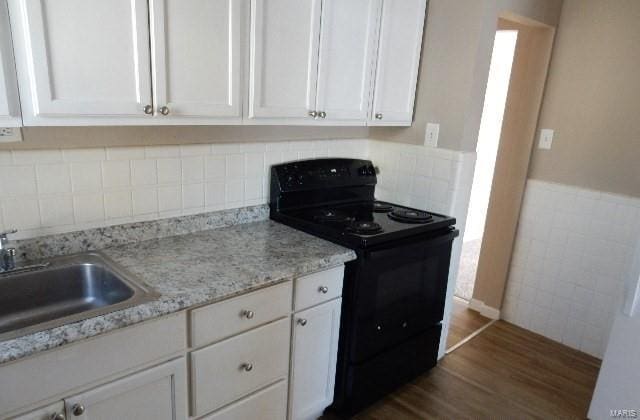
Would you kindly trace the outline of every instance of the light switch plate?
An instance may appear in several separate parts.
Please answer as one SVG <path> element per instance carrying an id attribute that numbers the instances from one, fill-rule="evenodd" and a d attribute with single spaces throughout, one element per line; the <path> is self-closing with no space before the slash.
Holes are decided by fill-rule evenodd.
<path id="1" fill-rule="evenodd" d="M 425 134 L 424 145 L 430 147 L 437 147 L 438 143 L 439 129 L 440 125 L 436 123 L 427 123 Z"/>
<path id="2" fill-rule="evenodd" d="M 0 127 L 0 143 L 5 143 L 22 142 L 22 134 L 20 128 L 12 127 Z"/>
<path id="3" fill-rule="evenodd" d="M 541 129 L 540 136 L 539 144 L 539 148 L 542 149 L 550 150 L 552 146 L 554 131 L 555 130 L 547 129 Z"/>

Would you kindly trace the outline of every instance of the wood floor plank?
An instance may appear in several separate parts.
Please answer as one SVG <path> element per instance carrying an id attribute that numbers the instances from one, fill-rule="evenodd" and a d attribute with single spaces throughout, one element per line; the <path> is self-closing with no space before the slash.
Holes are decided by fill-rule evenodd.
<path id="1" fill-rule="evenodd" d="M 447 338 L 447 348 L 450 348 L 484 326 L 491 322 L 491 319 L 485 317 L 476 311 L 469 309 L 468 308 L 465 302 L 454 297 L 452 311 L 452 316 L 449 328 L 449 334 Z"/>

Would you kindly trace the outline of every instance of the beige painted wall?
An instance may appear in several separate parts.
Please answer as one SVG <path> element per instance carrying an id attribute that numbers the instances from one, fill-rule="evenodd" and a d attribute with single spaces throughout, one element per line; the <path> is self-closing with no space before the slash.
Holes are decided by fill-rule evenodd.
<path id="1" fill-rule="evenodd" d="M 370 137 L 380 140 L 422 144 L 427 121 L 440 123 L 439 147 L 457 150 L 474 151 L 476 146 L 495 32 L 499 16 L 518 17 L 554 26 L 558 23 L 562 0 L 495 0 L 491 1 L 465 0 L 430 0 L 424 40 L 414 121 L 410 128 L 371 128 Z"/>
<path id="2" fill-rule="evenodd" d="M 552 150 L 534 150 L 529 175 L 532 178 L 640 197 L 640 0 L 565 0 L 551 63 L 550 71 L 538 128 L 550 128 L 556 130 Z"/>

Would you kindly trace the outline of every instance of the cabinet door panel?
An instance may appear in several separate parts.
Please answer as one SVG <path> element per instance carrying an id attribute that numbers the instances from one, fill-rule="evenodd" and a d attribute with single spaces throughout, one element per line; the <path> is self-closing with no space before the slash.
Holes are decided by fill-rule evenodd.
<path id="1" fill-rule="evenodd" d="M 20 38 L 16 50 L 25 120 L 36 121 L 38 117 L 89 117 L 145 117 L 144 106 L 151 103 L 148 7 L 146 0 L 111 0 L 107 2 L 100 0 L 10 0 L 13 33 L 15 38 Z"/>
<path id="2" fill-rule="evenodd" d="M 154 70 L 154 102 L 157 108 L 167 106 L 170 110 L 169 116 L 190 117 L 235 117 L 240 119 L 242 115 L 242 67 L 245 37 L 243 31 L 247 27 L 248 0 L 152 0 L 152 41 Z"/>
<path id="3" fill-rule="evenodd" d="M 186 393 L 185 360 L 181 358 L 172 362 L 135 374 L 65 400 L 65 406 L 67 413 L 67 418 L 82 420 L 105 420 L 120 419 L 143 420 L 149 419 L 160 420 L 177 420 L 186 418 Z M 78 416 L 73 413 L 75 405 L 82 405 L 85 412 Z"/>
<path id="4" fill-rule="evenodd" d="M 315 108 L 318 48 L 321 4 L 320 0 L 252 0 L 250 47 L 251 51 L 250 80 L 250 101 L 249 118 L 293 118 L 314 120 L 307 113 Z"/>
<path id="5" fill-rule="evenodd" d="M 317 109 L 326 113 L 326 121 L 349 120 L 366 122 L 370 96 L 373 55 L 375 51 L 375 31 L 380 9 L 380 0 L 323 0 L 318 81 L 318 92 Z"/>
<path id="6" fill-rule="evenodd" d="M 293 344 L 292 365 L 290 386 L 290 416 L 293 420 L 315 418 L 321 415 L 322 411 L 333 402 L 341 306 L 341 299 L 337 299 L 295 314 L 293 318 Z"/>
<path id="7" fill-rule="evenodd" d="M 375 81 L 373 109 L 371 117 L 371 124 L 386 125 L 410 125 L 412 120 L 419 64 L 426 4 L 426 0 L 383 0 Z M 375 116 L 380 115 L 381 119 Z"/>
<path id="8" fill-rule="evenodd" d="M 17 86 L 13 56 L 11 36 L 9 28 L 9 18 L 7 6 L 5 2 L 0 2 L 0 127 L 16 127 L 21 125 L 20 111 L 19 107 Z"/>

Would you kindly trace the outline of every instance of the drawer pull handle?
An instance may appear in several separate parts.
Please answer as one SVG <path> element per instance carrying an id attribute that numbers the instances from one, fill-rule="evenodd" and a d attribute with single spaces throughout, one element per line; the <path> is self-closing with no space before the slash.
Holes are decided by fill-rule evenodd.
<path id="1" fill-rule="evenodd" d="M 85 407 L 83 405 L 79 404 L 76 404 L 72 406 L 72 412 L 74 416 L 79 416 L 83 415 L 85 411 Z"/>
<path id="2" fill-rule="evenodd" d="M 251 363 L 244 363 L 241 365 L 241 369 L 245 371 L 245 372 L 249 372 L 252 371 L 253 367 L 253 364 Z"/>
<path id="3" fill-rule="evenodd" d="M 301 326 L 305 326 L 307 323 L 308 322 L 307 319 L 301 318 L 299 319 L 298 319 L 297 323 Z"/>
<path id="4" fill-rule="evenodd" d="M 320 292 L 324 294 L 328 293 L 328 287 L 324 286 L 320 286 L 318 290 Z"/>
<path id="5" fill-rule="evenodd" d="M 241 316 L 246 317 L 244 318 L 250 319 L 254 318 L 255 314 L 253 311 L 249 310 L 244 310 L 241 312 Z"/>

